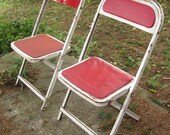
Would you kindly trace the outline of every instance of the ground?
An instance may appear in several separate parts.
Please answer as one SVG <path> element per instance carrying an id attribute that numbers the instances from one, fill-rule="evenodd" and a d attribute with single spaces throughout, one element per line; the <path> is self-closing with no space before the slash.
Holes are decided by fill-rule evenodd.
<path id="1" fill-rule="evenodd" d="M 3 87 L 0 88 L 0 131 L 0 135 L 29 135 L 33 134 L 40 135 L 73 135 L 75 134 L 80 135 L 87 134 L 68 119 L 65 115 L 61 121 L 57 121 L 57 115 L 62 101 L 66 93 L 66 89 L 61 83 L 57 82 L 56 86 L 48 105 L 46 111 L 40 111 L 40 107 L 42 102 L 26 87 L 22 90 L 19 86 L 14 86 L 14 84 Z M 138 88 L 134 95 L 132 102 L 130 106 L 130 109 L 136 112 L 141 117 L 140 121 L 136 121 L 126 116 L 123 121 L 118 132 L 119 135 L 169 135 L 170 129 L 170 120 L 169 122 L 170 113 L 166 110 L 152 102 L 149 97 L 152 96 L 147 91 L 140 88 Z M 78 97 L 74 94 L 72 94 L 68 106 L 68 110 L 79 116 L 81 120 L 86 123 L 101 135 L 109 134 L 111 128 L 118 113 L 118 111 L 108 106 L 107 107 L 97 108 L 84 101 Z M 33 84 L 44 92 L 48 85 L 50 78 L 52 74 L 52 70 L 48 68 L 44 68 L 44 64 L 40 64 L 37 68 L 41 71 L 39 75 L 41 77 Z M 3 68 L 8 68 L 12 64 L 11 57 L 16 57 L 16 53 L 12 53 L 3 57 L 0 61 L 2 63 L 0 67 Z M 67 66 L 73 63 L 75 63 L 76 59 L 71 57 L 67 57 L 63 66 Z M 122 102 L 122 98 L 118 101 Z"/>

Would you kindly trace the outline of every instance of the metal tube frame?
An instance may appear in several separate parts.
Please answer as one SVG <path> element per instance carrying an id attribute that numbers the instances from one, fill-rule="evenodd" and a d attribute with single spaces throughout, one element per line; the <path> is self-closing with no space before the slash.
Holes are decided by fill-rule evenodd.
<path id="1" fill-rule="evenodd" d="M 59 57 L 56 68 L 55 69 L 54 73 L 51 80 L 50 84 L 48 88 L 47 93 L 45 97 L 47 99 L 49 99 L 53 91 L 58 75 L 58 73 L 60 69 L 63 62 L 64 56 L 66 55 L 67 51 L 69 48 L 70 42 L 75 30 L 77 24 L 82 11 L 85 3 L 85 0 L 81 0 L 80 4 L 78 8 L 75 16 L 71 25 L 71 27 L 69 31 L 68 35 L 64 44 L 64 47 L 62 51 L 60 56 Z M 41 109 L 45 108 L 46 106 L 46 101 L 44 101 L 42 106 Z"/>
<path id="2" fill-rule="evenodd" d="M 25 80 L 22 76 L 27 63 L 27 60 L 25 59 L 23 59 L 23 63 L 22 64 L 17 78 L 16 85 L 18 84 L 19 80 L 23 81 L 23 83 L 33 91 L 43 102 L 42 107 L 41 105 L 41 110 L 44 110 L 46 106 L 47 99 L 49 99 L 51 95 L 54 88 L 55 84 L 56 81 L 58 76 L 58 72 L 60 69 L 63 62 L 64 57 L 69 49 L 70 42 L 75 30 L 77 24 L 81 14 L 83 8 L 85 3 L 85 0 L 80 0 L 80 3 L 77 9 L 77 11 L 74 18 L 72 23 L 68 34 L 66 40 L 64 44 L 64 46 L 63 50 L 62 50 L 58 61 L 56 66 L 47 60 L 43 60 L 44 64 L 45 64 L 51 68 L 54 69 L 54 72 L 49 86 L 47 92 L 45 96 L 42 95 L 32 84 Z M 45 11 L 45 10 L 48 0 L 44 0 L 43 2 L 38 16 L 36 22 L 31 36 L 32 36 L 36 35 L 40 25 L 41 20 Z"/>
<path id="3" fill-rule="evenodd" d="M 148 47 L 146 51 L 142 61 L 136 75 L 134 82 L 134 84 L 130 89 L 121 109 L 119 114 L 111 131 L 110 135 L 116 135 L 118 129 L 124 116 L 127 109 L 129 105 L 132 98 L 132 94 L 133 92 L 136 88 L 138 84 L 140 79 L 141 79 L 143 72 L 147 64 L 152 53 L 154 47 L 157 40 L 163 24 L 164 19 L 164 15 L 163 11 L 161 7 L 158 3 L 154 1 L 156 3 L 152 3 L 157 7 L 157 9 L 161 9 L 159 10 L 158 10 L 159 18 L 158 22 L 157 23 L 157 27 L 156 27 L 150 42 Z"/>
<path id="4" fill-rule="evenodd" d="M 151 30 L 153 31 L 143 30 L 152 34 L 152 37 L 141 63 L 134 79 L 133 85 L 130 88 L 127 95 L 123 105 L 121 105 L 115 101 L 113 101 L 110 105 L 120 110 L 119 114 L 112 129 L 110 133 L 110 135 L 116 135 L 118 129 L 120 125 L 125 114 L 125 113 L 133 118 L 137 120 L 139 120 L 140 117 L 134 113 L 127 109 L 129 105 L 132 98 L 132 94 L 133 92 L 136 88 L 143 73 L 144 69 L 146 66 L 150 57 L 156 42 L 160 32 L 163 22 L 164 18 L 164 14 L 162 9 L 160 5 L 156 2 L 151 0 L 149 4 L 151 4 L 155 6 L 154 8 L 157 19 L 158 18 L 155 23 L 156 23 L 154 26 L 154 31 L 153 29 Z M 100 10 L 103 4 L 106 0 L 102 0 L 100 4 L 98 9 L 93 20 L 90 31 L 87 37 L 84 45 L 78 62 L 80 62 L 84 59 L 89 43 L 91 39 L 97 23 L 99 16 Z M 79 126 L 87 132 L 89 135 L 97 134 L 93 131 L 83 123 L 76 117 L 72 114 L 64 109 L 66 104 L 66 101 L 68 101 L 69 96 L 66 95 L 62 106 L 59 113 L 58 120 L 61 118 L 61 112 L 65 114 L 67 116 Z M 132 24 L 128 22 L 128 24 L 129 24 L 131 25 Z M 117 20 L 119 21 L 118 18 Z M 139 2 L 141 2 L 140 0 Z M 63 106 L 64 104 L 64 108 Z"/>

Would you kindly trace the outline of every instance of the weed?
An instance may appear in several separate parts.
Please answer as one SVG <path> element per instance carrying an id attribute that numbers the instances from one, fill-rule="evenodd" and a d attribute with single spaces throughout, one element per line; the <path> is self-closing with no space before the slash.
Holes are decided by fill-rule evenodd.
<path id="1" fill-rule="evenodd" d="M 100 113 L 99 111 L 98 118 L 102 120 L 107 120 L 112 118 L 112 114 L 108 112 L 101 111 Z"/>
<path id="2" fill-rule="evenodd" d="M 28 118 L 30 121 L 34 119 L 32 115 L 29 115 L 29 118 Z"/>
<path id="3" fill-rule="evenodd" d="M 70 53 L 76 56 L 79 56 L 81 52 L 82 48 L 84 44 L 85 38 L 83 37 L 78 38 L 80 39 L 76 38 L 78 39 L 77 42 L 78 43 L 73 43 Z"/>
<path id="4" fill-rule="evenodd" d="M 11 65 L 8 69 L 6 69 L 0 73 L 0 84 L 2 85 L 6 85 L 15 83 L 16 77 L 19 71 L 21 63 L 22 62 L 21 59 L 14 57 L 13 59 L 12 57 L 12 61 L 16 64 Z"/>
<path id="5" fill-rule="evenodd" d="M 94 4 L 98 2 L 98 0 L 87 0 L 87 6 Z"/>
<path id="6" fill-rule="evenodd" d="M 127 125 L 127 129 L 131 131 L 134 129 L 134 125 L 132 123 L 128 123 Z"/>
<path id="7" fill-rule="evenodd" d="M 34 22 L 31 20 L 27 20 L 25 19 L 23 20 L 7 22 L 0 23 L 0 38 L 1 36 L 0 41 L 0 55 L 1 55 L 11 52 L 12 50 L 10 46 L 10 43 L 19 39 L 23 39 L 22 38 L 30 36 L 34 25 Z M 45 31 L 44 28 L 41 28 L 40 31 L 41 32 Z"/>
<path id="8" fill-rule="evenodd" d="M 163 84 L 159 87 L 162 89 L 168 88 L 168 84 Z"/>
<path id="9" fill-rule="evenodd" d="M 12 58 L 12 60 L 14 64 L 12 64 L 9 68 L 4 70 L 4 71 L 0 73 L 0 85 L 13 85 L 15 82 L 20 68 L 22 61 L 23 60 L 17 57 L 13 57 L 15 58 Z M 37 78 L 38 72 L 38 68 L 36 67 L 31 66 L 33 65 L 27 65 L 28 69 L 27 67 L 27 70 L 25 70 L 24 75 L 24 77 L 28 79 L 30 82 L 34 82 Z"/>
<path id="10" fill-rule="evenodd" d="M 148 87 L 152 89 L 156 89 L 160 86 L 159 81 L 162 76 L 161 74 L 158 74 L 154 76 L 149 78 L 146 83 Z"/>
<path id="11" fill-rule="evenodd" d="M 142 131 L 142 135 L 151 135 L 150 130 L 147 128 L 143 128 Z"/>
<path id="12" fill-rule="evenodd" d="M 112 113 L 109 111 L 101 111 L 98 113 L 98 117 L 101 121 L 101 124 L 99 128 L 100 130 L 105 131 L 109 129 L 113 126 L 114 121 Z"/>
<path id="13" fill-rule="evenodd" d="M 158 92 L 156 89 L 149 89 L 150 92 L 154 94 Z"/>
<path id="14" fill-rule="evenodd" d="M 165 109 L 170 112 L 170 108 L 167 108 L 164 102 L 163 104 L 159 99 L 151 97 L 150 96 L 151 101 L 157 105 Z"/>
<path id="15" fill-rule="evenodd" d="M 144 71 L 144 74 L 149 74 L 151 70 L 151 64 L 149 62 Z"/>
<path id="16" fill-rule="evenodd" d="M 125 66 L 129 66 L 127 67 L 132 66 L 135 64 L 133 64 L 134 62 L 134 58 L 131 56 L 130 56 L 126 57 L 126 59 Z"/>
<path id="17" fill-rule="evenodd" d="M 129 105 L 129 109 L 134 112 L 137 110 L 138 106 L 138 104 L 136 103 L 132 103 Z"/>
<path id="18" fill-rule="evenodd" d="M 77 41 L 77 43 L 75 42 L 76 43 L 71 43 L 73 44 L 70 52 L 71 55 L 78 56 L 80 55 L 85 41 L 85 37 L 78 37 L 80 36 L 76 37 Z M 91 53 L 93 49 L 96 44 L 95 40 L 93 43 L 92 41 L 89 45 L 86 55 L 86 57 L 89 57 L 90 52 Z"/>
<path id="19" fill-rule="evenodd" d="M 138 106 L 138 104 L 134 102 L 129 105 L 129 110 L 130 110 L 134 112 L 137 110 Z M 119 97 L 118 102 L 121 104 L 123 104 L 126 97 L 127 96 L 124 96 L 120 98 Z"/>

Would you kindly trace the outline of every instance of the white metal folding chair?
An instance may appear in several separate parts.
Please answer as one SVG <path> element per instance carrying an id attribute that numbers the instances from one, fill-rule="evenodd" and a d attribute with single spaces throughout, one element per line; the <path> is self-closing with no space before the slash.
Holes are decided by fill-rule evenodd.
<path id="1" fill-rule="evenodd" d="M 89 134 L 96 134 L 92 129 L 87 126 L 75 116 L 67 110 L 65 108 L 71 91 L 75 93 L 87 101 L 96 106 L 100 107 L 105 106 L 109 104 L 114 107 L 120 110 L 119 114 L 113 127 L 110 134 L 115 135 L 122 120 L 125 114 L 129 115 L 136 120 L 139 120 L 140 117 L 128 109 L 128 106 L 130 102 L 132 97 L 132 93 L 136 88 L 143 73 L 145 67 L 149 59 L 157 39 L 164 19 L 164 15 L 161 6 L 154 0 L 101 0 L 101 1 L 95 16 L 89 33 L 87 37 L 81 54 L 78 63 L 60 71 L 58 77 L 63 84 L 68 87 L 68 90 L 62 105 L 58 116 L 59 121 L 64 113 L 67 116 L 74 122 L 83 129 Z M 142 30 L 143 31 L 152 34 L 150 42 L 137 72 L 135 76 L 133 76 L 126 72 L 112 65 L 98 57 L 91 57 L 87 59 L 84 59 L 85 54 L 97 23 L 99 19 L 100 15 L 102 15 L 116 20 L 127 24 Z M 122 106 L 115 100 L 127 93 L 127 96 Z"/>
<path id="2" fill-rule="evenodd" d="M 66 39 L 65 42 L 63 42 L 47 34 L 42 34 L 36 35 L 43 15 L 48 2 L 48 0 L 43 0 L 43 2 L 38 16 L 32 33 L 31 37 L 26 38 L 16 41 L 12 42 L 11 45 L 12 49 L 21 56 L 23 57 L 23 61 L 17 78 L 16 85 L 17 85 L 19 81 L 20 81 L 24 84 L 38 96 L 43 102 L 43 104 L 41 109 L 43 109 L 47 100 L 48 99 L 49 99 L 53 90 L 57 76 L 58 70 L 60 69 L 63 59 L 64 56 L 68 50 L 69 49 L 70 41 L 73 35 L 82 10 L 84 6 L 85 0 L 52 0 L 58 3 L 60 3 L 64 5 L 67 5 L 76 9 L 77 9 L 76 13 Z M 39 62 L 42 61 L 48 66 L 55 70 L 51 81 L 47 91 L 46 95 L 44 95 L 37 89 L 27 80 L 24 78 L 23 73 L 26 66 L 27 62 L 31 62 L 34 63 Z M 52 58 L 57 56 L 60 55 L 57 65 L 55 65 L 47 59 Z"/>

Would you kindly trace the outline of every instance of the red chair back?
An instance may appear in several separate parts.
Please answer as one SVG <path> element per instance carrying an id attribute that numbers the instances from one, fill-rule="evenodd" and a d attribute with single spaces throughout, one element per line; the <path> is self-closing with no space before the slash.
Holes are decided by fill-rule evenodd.
<path id="1" fill-rule="evenodd" d="M 55 1 L 66 5 L 70 6 L 74 8 L 78 8 L 79 5 L 81 0 L 53 0 Z"/>
<path id="2" fill-rule="evenodd" d="M 102 6 L 101 4 L 100 14 L 101 14 L 114 19 L 130 25 L 145 31 L 152 34 L 154 33 L 158 24 L 157 23 L 162 19 L 160 14 L 162 14 L 160 10 L 157 10 L 157 8 L 159 8 L 161 9 L 160 5 L 155 2 L 152 0 L 149 2 L 148 2 L 144 0 L 105 0 L 103 4 Z"/>

